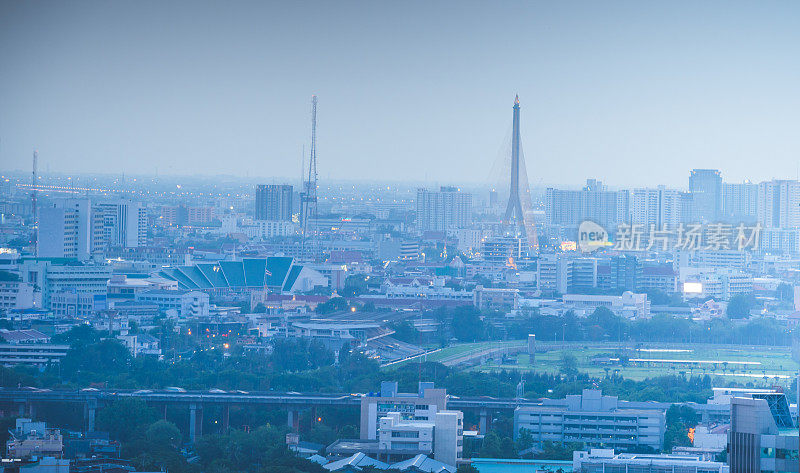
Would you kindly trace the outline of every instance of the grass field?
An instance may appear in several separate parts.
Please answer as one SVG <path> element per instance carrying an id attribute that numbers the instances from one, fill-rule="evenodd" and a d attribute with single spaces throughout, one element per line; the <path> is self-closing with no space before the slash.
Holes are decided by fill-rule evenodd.
<path id="1" fill-rule="evenodd" d="M 524 351 L 503 362 L 504 348 L 511 354 L 524 346 L 523 341 L 507 342 L 484 342 L 454 345 L 427 356 L 427 360 L 451 364 L 472 358 L 477 365 L 464 369 L 489 371 L 503 369 L 558 373 L 561 369 L 561 360 L 566 352 L 575 357 L 578 370 L 597 377 L 617 373 L 626 378 L 637 380 L 652 377 L 672 374 L 699 375 L 707 374 L 724 381 L 751 382 L 757 385 L 788 385 L 797 374 L 800 367 L 791 357 L 789 347 L 677 344 L 650 344 L 637 348 L 630 346 L 621 348 L 615 343 L 568 343 L 538 342 L 535 361 Z M 630 360 L 623 364 L 609 358 L 618 358 L 619 352 Z"/>
<path id="2" fill-rule="evenodd" d="M 788 385 L 798 372 L 798 364 L 792 360 L 789 349 L 782 347 L 743 347 L 704 345 L 689 345 L 649 346 L 644 350 L 622 350 L 631 360 L 623 365 L 616 363 L 605 364 L 597 360 L 615 357 L 620 351 L 614 343 L 606 346 L 560 346 L 540 347 L 533 361 L 526 353 L 517 355 L 516 363 L 503 364 L 501 358 L 490 360 L 471 369 L 484 370 L 517 369 L 554 373 L 560 372 L 562 358 L 566 352 L 576 357 L 578 370 L 594 376 L 604 376 L 608 373 L 617 373 L 626 378 L 639 380 L 650 377 L 672 374 L 699 375 L 705 374 L 739 382 L 752 382 L 758 385 Z"/>

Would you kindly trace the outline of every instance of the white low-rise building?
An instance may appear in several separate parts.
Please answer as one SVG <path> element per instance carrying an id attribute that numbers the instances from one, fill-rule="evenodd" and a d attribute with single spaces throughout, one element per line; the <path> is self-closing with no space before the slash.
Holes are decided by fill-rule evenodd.
<path id="1" fill-rule="evenodd" d="M 136 295 L 136 302 L 156 304 L 160 311 L 171 312 L 176 316 L 181 318 L 190 317 L 209 317 L 209 294 L 199 291 L 175 290 L 151 290 L 144 291 Z"/>
<path id="2" fill-rule="evenodd" d="M 725 463 L 703 460 L 701 456 L 681 454 L 645 454 L 623 453 L 615 454 L 613 449 L 592 449 L 588 451 L 573 451 L 573 472 L 580 473 L 623 473 L 627 472 L 646 473 L 663 473 L 670 472 L 693 473 L 729 473 L 729 467 Z"/>
<path id="3" fill-rule="evenodd" d="M 390 412 L 379 421 L 378 440 L 379 456 L 389 459 L 408 456 L 413 457 L 420 454 L 427 455 L 432 454 L 434 459 L 448 465 L 456 465 L 462 457 L 463 445 L 463 413 L 459 411 L 445 411 L 436 412 L 432 420 L 403 420 L 400 412 Z"/>
<path id="4" fill-rule="evenodd" d="M 0 311 L 4 310 L 21 309 L 28 309 L 35 306 L 34 292 L 34 288 L 32 284 L 24 282 L 20 280 L 0 280 Z"/>
<path id="5" fill-rule="evenodd" d="M 645 294 L 637 294 L 626 291 L 621 296 L 599 295 L 573 294 L 565 294 L 563 297 L 564 304 L 575 309 L 582 309 L 593 310 L 599 307 L 606 307 L 619 316 L 631 319 L 650 317 L 650 302 Z"/>

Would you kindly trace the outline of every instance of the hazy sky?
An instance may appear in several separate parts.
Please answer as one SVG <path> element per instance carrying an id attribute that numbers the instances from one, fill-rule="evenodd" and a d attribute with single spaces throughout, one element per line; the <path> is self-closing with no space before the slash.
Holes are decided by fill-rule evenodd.
<path id="1" fill-rule="evenodd" d="M 43 168 L 66 172 L 81 171 L 177 174 L 225 174 L 299 177 L 302 147 L 309 142 L 310 95 L 319 95 L 318 157 L 321 177 L 483 183 L 510 128 L 512 99 L 518 92 L 522 103 L 522 135 L 531 183 L 575 185 L 592 176 L 615 186 L 666 185 L 686 186 L 690 167 L 720 167 L 726 180 L 796 178 L 800 161 L 800 2 L 633 1 L 627 2 L 586 1 L 470 2 L 459 1 L 269 2 L 218 1 L 66 1 L 0 0 L 0 168 L 28 170 L 32 149 L 38 148 Z"/>

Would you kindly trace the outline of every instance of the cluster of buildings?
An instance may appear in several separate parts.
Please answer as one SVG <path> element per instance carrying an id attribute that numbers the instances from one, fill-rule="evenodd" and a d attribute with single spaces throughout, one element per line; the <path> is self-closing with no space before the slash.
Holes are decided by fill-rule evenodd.
<path id="1" fill-rule="evenodd" d="M 29 231 L 27 244 L 0 249 L 0 315 L 20 329 L 35 328 L 51 335 L 82 322 L 119 334 L 136 354 L 159 354 L 160 348 L 145 336 L 128 337 L 127 326 L 148 327 L 155 317 L 168 315 L 186 335 L 195 327 L 222 327 L 245 336 L 230 342 L 256 346 L 274 335 L 323 338 L 330 347 L 349 341 L 388 363 L 421 352 L 419 347 L 404 345 L 391 337 L 391 324 L 406 319 L 421 333 L 435 333 L 439 327 L 425 312 L 441 307 L 472 305 L 484 311 L 502 311 L 509 320 L 535 311 L 556 317 L 571 311 L 581 318 L 602 306 L 627 319 L 647 318 L 658 312 L 704 320 L 725 315 L 725 304 L 738 295 L 755 295 L 764 305 L 756 315 L 772 315 L 791 324 L 800 319 L 800 255 L 763 246 L 770 237 L 767 231 L 752 248 L 667 248 L 651 244 L 635 250 L 612 246 L 615 225 L 622 223 L 650 226 L 682 226 L 694 222 L 760 223 L 762 230 L 794 231 L 797 187 L 787 180 L 744 185 L 724 183 L 718 171 L 697 169 L 691 173 L 687 192 L 667 189 L 610 190 L 599 181 L 590 179 L 582 190 L 547 189 L 533 211 L 541 246 L 532 252 L 526 237 L 509 233 L 503 222 L 503 201 L 494 190 L 484 199 L 476 191 L 455 187 L 433 189 L 383 186 L 323 188 L 314 219 L 302 223 L 301 196 L 291 184 L 260 184 L 243 193 L 219 188 L 217 194 L 175 186 L 171 191 L 130 190 L 115 198 L 107 189 L 87 189 L 84 198 L 73 187 L 67 199 L 43 184 L 35 217 L 26 206 L 7 206 L 1 224 L 0 241 L 8 245 Z M 609 230 L 610 244 L 595 251 L 580 251 L 576 233 L 582 220 L 592 220 Z M 314 313 L 315 307 L 341 294 L 357 312 L 323 317 Z M 3 199 L 21 204 L 30 199 L 30 188 L 8 184 Z M 376 315 L 389 310 L 391 318 Z"/>
<path id="2" fill-rule="evenodd" d="M 109 439 L 108 434 L 97 432 L 85 433 L 70 431 L 49 427 L 46 423 L 23 417 L 17 417 L 13 428 L 8 430 L 8 439 L 5 445 L 5 454 L 0 462 L 3 471 L 16 472 L 22 471 L 30 473 L 68 473 L 72 472 L 89 473 L 111 472 L 116 473 L 127 473 L 137 471 L 131 462 L 120 458 L 121 451 L 119 442 Z"/>
<path id="3" fill-rule="evenodd" d="M 577 227 L 583 220 L 591 220 L 612 231 L 622 224 L 676 228 L 682 224 L 724 222 L 735 225 L 759 222 L 763 228 L 759 250 L 766 252 L 797 256 L 800 252 L 798 233 L 800 226 L 800 182 L 793 180 L 775 180 L 758 183 L 725 183 L 719 170 L 711 169 L 695 169 L 690 172 L 687 190 L 664 187 L 611 190 L 600 181 L 590 178 L 581 190 L 545 189 L 545 222 L 548 234 L 574 240 Z"/>

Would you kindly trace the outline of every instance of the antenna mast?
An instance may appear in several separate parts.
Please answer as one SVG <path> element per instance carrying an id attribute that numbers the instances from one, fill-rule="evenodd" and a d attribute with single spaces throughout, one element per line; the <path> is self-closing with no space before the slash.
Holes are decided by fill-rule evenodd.
<path id="1" fill-rule="evenodd" d="M 301 197 L 301 202 L 303 206 L 302 219 L 302 257 L 305 258 L 306 240 L 308 236 L 308 221 L 312 219 L 316 220 L 317 212 L 317 184 L 318 180 L 317 169 L 316 146 L 316 126 L 317 96 L 313 94 L 312 99 L 311 130 L 311 142 L 308 175 L 305 184 L 305 188 Z"/>
<path id="2" fill-rule="evenodd" d="M 37 181 L 38 159 L 38 151 L 34 149 L 32 164 L 31 198 L 33 218 L 33 233 L 34 255 L 38 257 L 38 223 L 37 200 L 37 190 L 38 186 Z"/>

